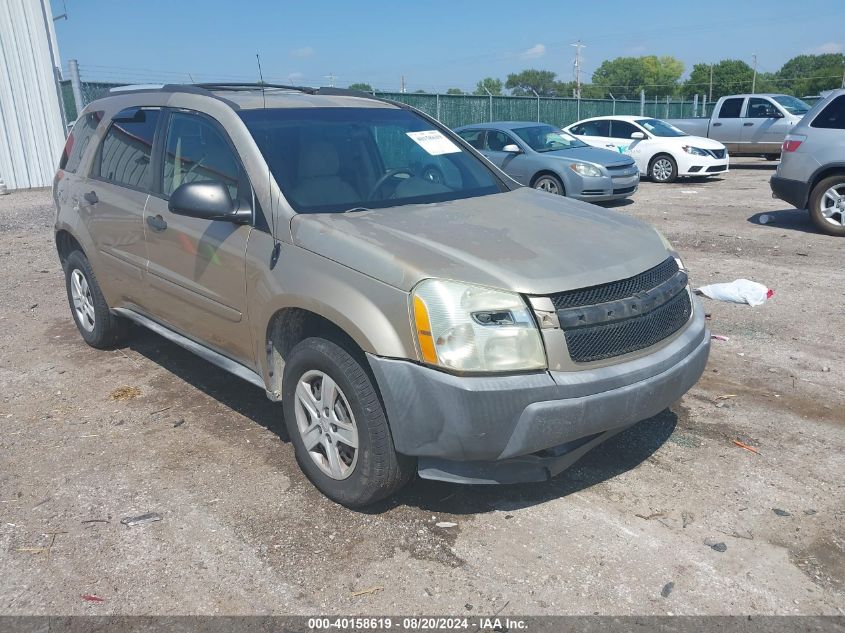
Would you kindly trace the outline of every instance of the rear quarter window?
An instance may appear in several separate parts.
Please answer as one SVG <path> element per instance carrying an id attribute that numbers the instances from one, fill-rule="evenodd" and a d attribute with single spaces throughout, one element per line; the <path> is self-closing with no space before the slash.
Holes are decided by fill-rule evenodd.
<path id="1" fill-rule="evenodd" d="M 822 110 L 815 118 L 811 124 L 812 128 L 835 129 L 845 129 L 845 95 L 840 95 L 834 99 L 826 106 Z"/>
<path id="2" fill-rule="evenodd" d="M 94 111 L 86 114 L 77 121 L 67 139 L 59 164 L 59 168 L 67 172 L 76 172 L 84 154 L 99 124 L 103 117 L 103 111 Z"/>

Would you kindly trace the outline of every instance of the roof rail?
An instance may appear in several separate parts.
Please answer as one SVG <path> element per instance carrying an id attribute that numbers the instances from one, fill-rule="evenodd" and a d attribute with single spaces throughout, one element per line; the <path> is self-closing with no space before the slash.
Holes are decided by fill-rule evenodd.
<path id="1" fill-rule="evenodd" d="M 236 91 L 246 89 L 264 89 L 268 88 L 277 89 L 282 89 L 296 91 L 313 94 L 319 90 L 311 87 L 279 84 L 274 84 L 259 82 L 226 82 L 220 83 L 212 82 L 210 83 L 203 83 L 191 84 L 197 87 L 212 91 L 214 90 L 223 91 L 229 90 Z"/>

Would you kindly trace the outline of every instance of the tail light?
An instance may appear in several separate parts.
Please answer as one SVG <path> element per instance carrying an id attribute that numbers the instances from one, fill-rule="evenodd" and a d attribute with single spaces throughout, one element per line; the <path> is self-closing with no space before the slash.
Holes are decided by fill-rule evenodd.
<path id="1" fill-rule="evenodd" d="M 787 135 L 782 145 L 782 152 L 793 152 L 797 150 L 806 138 L 806 136 L 802 135 Z"/>

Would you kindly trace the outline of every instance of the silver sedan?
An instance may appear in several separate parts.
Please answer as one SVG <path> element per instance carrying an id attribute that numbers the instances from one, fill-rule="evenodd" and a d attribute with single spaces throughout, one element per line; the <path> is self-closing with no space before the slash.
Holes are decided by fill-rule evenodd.
<path id="1" fill-rule="evenodd" d="M 454 131 L 512 178 L 524 185 L 586 201 L 609 201 L 631 196 L 637 189 L 639 182 L 639 172 L 631 157 L 612 151 L 591 147 L 566 132 L 547 124 L 527 122 L 496 122 L 459 127 Z"/>

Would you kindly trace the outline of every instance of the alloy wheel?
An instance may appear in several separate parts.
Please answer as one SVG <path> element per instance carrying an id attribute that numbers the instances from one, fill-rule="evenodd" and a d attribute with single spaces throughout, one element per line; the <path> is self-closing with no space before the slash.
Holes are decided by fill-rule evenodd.
<path id="1" fill-rule="evenodd" d="M 95 323 L 95 312 L 90 288 L 87 280 L 83 272 L 78 269 L 74 269 L 71 274 L 71 295 L 75 312 L 79 323 L 84 330 L 88 332 L 94 331 Z"/>
<path id="2" fill-rule="evenodd" d="M 560 194 L 559 188 L 556 182 L 552 179 L 548 177 L 541 177 L 536 181 L 534 185 L 535 189 L 541 190 L 553 194 Z"/>
<path id="3" fill-rule="evenodd" d="M 359 440 L 356 422 L 347 398 L 334 380 L 324 372 L 317 370 L 312 370 L 305 373 L 297 383 L 295 409 L 296 423 L 305 448 L 311 458 L 324 474 L 336 480 L 343 480 L 351 475 L 357 463 Z"/>
<path id="4" fill-rule="evenodd" d="M 837 227 L 841 227 L 845 226 L 845 183 L 841 183 L 833 186 L 827 190 L 821 198 L 819 204 L 820 208 L 819 210 L 825 221 Z"/>
<path id="5" fill-rule="evenodd" d="M 673 167 L 671 162 L 666 158 L 660 158 L 653 163 L 652 170 L 652 175 L 655 180 L 662 182 L 669 180 L 672 176 L 673 172 Z"/>

